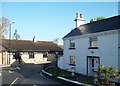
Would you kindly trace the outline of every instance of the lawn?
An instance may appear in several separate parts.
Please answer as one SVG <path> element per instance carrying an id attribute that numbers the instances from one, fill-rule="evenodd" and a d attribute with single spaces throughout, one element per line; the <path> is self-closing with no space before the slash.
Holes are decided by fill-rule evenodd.
<path id="1" fill-rule="evenodd" d="M 62 70 L 58 68 L 54 67 L 51 67 L 45 70 L 45 71 L 52 74 L 54 76 L 58 76 L 62 77 L 76 81 L 83 83 L 88 84 L 94 85 L 94 78 L 92 77 L 81 74 L 75 73 L 75 76 L 73 76 L 70 74 L 72 73 L 65 70 Z"/>

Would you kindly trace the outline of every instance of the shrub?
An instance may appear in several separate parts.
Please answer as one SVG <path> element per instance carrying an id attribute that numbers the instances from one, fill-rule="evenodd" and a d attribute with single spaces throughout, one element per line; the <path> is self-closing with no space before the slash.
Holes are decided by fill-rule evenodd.
<path id="1" fill-rule="evenodd" d="M 106 86 L 110 86 L 112 84 L 112 86 L 114 86 L 109 80 L 111 77 L 115 77 L 114 78 L 119 76 L 118 71 L 114 68 L 116 67 L 110 67 L 112 66 L 106 67 L 104 67 L 103 65 L 98 67 L 97 76 L 97 80 L 99 85 L 102 86 L 100 85 Z"/>

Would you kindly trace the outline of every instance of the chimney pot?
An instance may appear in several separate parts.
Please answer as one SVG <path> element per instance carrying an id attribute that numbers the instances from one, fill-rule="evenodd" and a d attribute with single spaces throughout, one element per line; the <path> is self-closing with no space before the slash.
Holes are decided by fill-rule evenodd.
<path id="1" fill-rule="evenodd" d="M 76 19 L 74 20 L 75 22 L 76 28 L 80 27 L 79 26 L 84 24 L 85 23 L 85 19 L 83 18 L 83 14 L 76 13 Z"/>
<path id="2" fill-rule="evenodd" d="M 84 15 L 80 14 L 80 18 L 83 18 L 83 16 Z"/>

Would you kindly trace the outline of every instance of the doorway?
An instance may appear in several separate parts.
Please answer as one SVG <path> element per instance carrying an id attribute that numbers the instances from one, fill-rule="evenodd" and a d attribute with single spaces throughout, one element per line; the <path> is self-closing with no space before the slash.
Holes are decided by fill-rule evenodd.
<path id="1" fill-rule="evenodd" d="M 96 75 L 95 74 L 95 72 L 97 72 L 98 67 L 100 64 L 100 57 L 96 56 L 87 56 L 87 75 L 92 76 Z"/>

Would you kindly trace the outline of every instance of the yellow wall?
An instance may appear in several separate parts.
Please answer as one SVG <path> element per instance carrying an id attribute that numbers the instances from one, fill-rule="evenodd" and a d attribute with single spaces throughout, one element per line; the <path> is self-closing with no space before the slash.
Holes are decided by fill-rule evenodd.
<path id="1" fill-rule="evenodd" d="M 2 64 L 2 52 L 0 52 L 0 64 Z"/>
<path id="2" fill-rule="evenodd" d="M 21 56 L 21 60 L 22 58 L 23 62 L 28 63 L 40 63 L 49 62 L 51 61 L 46 61 L 49 59 L 47 58 L 43 58 L 43 54 L 41 53 L 39 53 L 35 52 L 34 54 L 34 58 L 29 58 L 29 56 L 28 52 L 21 53 L 22 55 Z M 6 59 L 9 60 L 9 59 L 6 58 L 9 57 L 9 53 L 5 52 L 7 53 L 3 52 L 3 64 L 8 64 L 9 61 L 6 61 Z M 11 53 L 10 59 L 10 64 L 14 63 L 15 61 L 14 57 L 13 59 L 13 54 Z M 2 65 L 2 61 L 1 56 L 2 58 L 1 54 L 0 52 L 0 61 Z"/>

